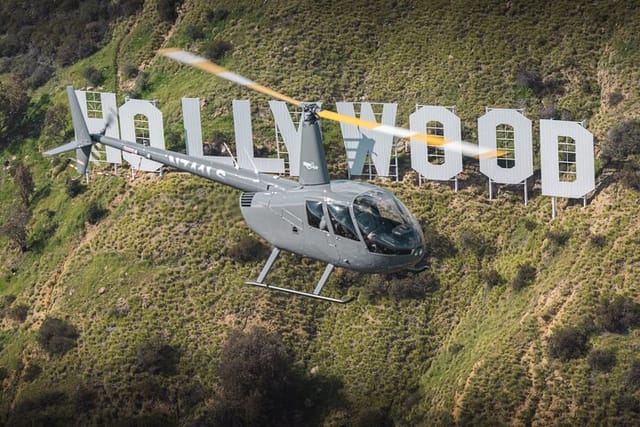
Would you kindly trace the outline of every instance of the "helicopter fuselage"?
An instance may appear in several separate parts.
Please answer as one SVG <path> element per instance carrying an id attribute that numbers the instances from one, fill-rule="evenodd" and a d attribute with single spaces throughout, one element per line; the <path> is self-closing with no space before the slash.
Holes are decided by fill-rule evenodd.
<path id="1" fill-rule="evenodd" d="M 329 264 L 361 272 L 376 273 L 396 271 L 414 267 L 424 256 L 424 241 L 420 227 L 404 205 L 389 192 L 374 185 L 354 181 L 334 180 L 328 184 L 315 186 L 299 186 L 293 189 L 259 192 L 244 192 L 240 198 L 241 212 L 248 226 L 269 243 L 282 249 Z M 363 211 L 357 203 L 372 194 L 383 197 L 387 209 L 372 215 Z"/>

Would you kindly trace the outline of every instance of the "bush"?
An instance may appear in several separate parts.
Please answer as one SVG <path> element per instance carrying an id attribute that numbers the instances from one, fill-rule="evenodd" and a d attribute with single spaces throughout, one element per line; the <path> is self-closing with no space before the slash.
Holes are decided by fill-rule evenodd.
<path id="1" fill-rule="evenodd" d="M 512 288 L 517 291 L 518 291 L 531 284 L 535 279 L 537 271 L 535 267 L 531 263 L 527 262 L 519 267 L 515 277 L 512 283 Z"/>
<path id="2" fill-rule="evenodd" d="M 22 203 L 15 203 L 8 208 L 4 221 L 0 225 L 0 236 L 5 236 L 19 246 L 22 252 L 26 252 L 29 248 L 27 238 L 28 230 L 28 226 L 31 219 L 32 213 L 30 208 Z"/>
<path id="3" fill-rule="evenodd" d="M 42 369 L 38 364 L 34 363 L 31 363 L 25 368 L 23 378 L 25 382 L 30 382 L 34 380 L 41 374 L 42 370 Z"/>
<path id="4" fill-rule="evenodd" d="M 616 295 L 613 297 L 603 297 L 599 303 L 596 312 L 596 323 L 604 330 L 608 332 L 623 334 L 629 332 L 629 329 L 636 327 L 640 325 L 640 305 L 628 297 L 621 295 Z"/>
<path id="5" fill-rule="evenodd" d="M 82 183 L 80 179 L 76 178 L 77 179 L 68 179 L 65 184 L 65 191 L 68 196 L 72 198 L 80 194 L 86 190 L 86 186 Z"/>
<path id="6" fill-rule="evenodd" d="M 618 104 L 624 100 L 624 96 L 621 92 L 617 91 L 610 93 L 607 98 L 607 103 L 608 101 L 609 106 L 613 107 L 618 105 Z"/>
<path id="7" fill-rule="evenodd" d="M 0 367 L 0 382 L 9 377 L 9 373 L 8 369 L 4 367 Z"/>
<path id="8" fill-rule="evenodd" d="M 589 241 L 590 245 L 596 248 L 597 248 L 601 249 L 605 247 L 607 243 L 607 236 L 605 235 L 599 234 L 595 234 L 590 236 Z"/>
<path id="9" fill-rule="evenodd" d="M 545 238 L 546 238 L 556 246 L 564 246 L 568 242 L 571 237 L 571 233 L 569 230 L 561 229 L 554 230 L 550 230 L 545 234 Z"/>
<path id="10" fill-rule="evenodd" d="M 0 80 L 0 146 L 5 145 L 23 132 L 22 126 L 29 104 L 30 97 L 27 92 L 27 88 L 24 81 L 17 77 Z"/>
<path id="11" fill-rule="evenodd" d="M 61 319 L 49 317 L 47 317 L 42 324 L 37 335 L 37 341 L 45 351 L 52 355 L 63 354 L 75 347 L 79 334 L 75 326 Z"/>
<path id="12" fill-rule="evenodd" d="M 104 82 L 105 78 L 101 71 L 95 68 L 95 67 L 91 65 L 85 69 L 83 73 L 83 77 L 93 86 L 98 86 Z"/>
<path id="13" fill-rule="evenodd" d="M 634 161 L 632 162 L 626 162 L 619 176 L 622 183 L 627 187 L 635 190 L 640 191 L 640 161 Z"/>
<path id="14" fill-rule="evenodd" d="M 611 350 L 604 350 L 593 350 L 589 353 L 588 360 L 590 366 L 592 370 L 596 371 L 605 372 L 609 372 L 615 366 L 616 362 L 616 354 Z"/>
<path id="15" fill-rule="evenodd" d="M 204 56 L 213 61 L 218 62 L 222 60 L 225 55 L 232 50 L 233 46 L 229 42 L 222 40 L 216 39 L 206 45 L 203 52 Z"/>
<path id="16" fill-rule="evenodd" d="M 157 5 L 157 11 L 160 17 L 163 21 L 172 22 L 176 20 L 177 16 L 177 8 L 179 4 L 179 0 L 158 0 Z"/>
<path id="17" fill-rule="evenodd" d="M 177 367 L 180 359 L 180 353 L 178 349 L 166 342 L 164 338 L 158 335 L 154 335 L 142 344 L 137 350 L 136 365 L 139 371 L 143 371 L 155 375 L 161 375 L 168 376 L 175 375 L 177 371 Z"/>
<path id="18" fill-rule="evenodd" d="M 88 222 L 93 225 L 97 224 L 108 212 L 108 210 L 104 208 L 100 205 L 94 200 L 92 200 L 87 207 L 86 217 Z"/>
<path id="19" fill-rule="evenodd" d="M 544 92 L 545 88 L 541 75 L 538 71 L 523 68 L 519 68 L 515 74 L 515 80 L 517 84 L 523 87 L 531 90 L 536 96 L 540 96 Z"/>
<path id="20" fill-rule="evenodd" d="M 302 407 L 303 397 L 296 386 L 296 375 L 293 369 L 293 359 L 284 346 L 279 337 L 261 328 L 254 328 L 247 332 L 233 332 L 223 347 L 219 366 L 220 382 L 222 393 L 211 415 L 223 425 L 260 425 L 264 426 L 293 425 L 292 418 Z"/>
<path id="21" fill-rule="evenodd" d="M 549 339 L 548 345 L 548 349 L 550 357 L 558 359 L 562 361 L 566 361 L 584 356 L 589 349 L 588 336 L 586 332 L 581 328 L 568 326 L 557 328 L 553 331 Z"/>
<path id="22" fill-rule="evenodd" d="M 504 279 L 497 270 L 493 269 L 485 274 L 484 275 L 484 280 L 486 283 L 488 287 L 492 288 L 501 285 L 504 281 Z"/>
<path id="23" fill-rule="evenodd" d="M 21 323 L 25 321 L 27 317 L 29 307 L 25 304 L 18 304 L 11 307 L 6 310 L 6 313 L 8 317 Z"/>
<path id="24" fill-rule="evenodd" d="M 640 385 L 640 360 L 634 360 L 631 364 L 626 376 L 626 383 L 630 386 L 637 389 Z"/>
<path id="25" fill-rule="evenodd" d="M 627 120 L 612 128 L 608 132 L 607 137 L 602 146 L 602 156 L 605 160 L 612 161 L 625 161 L 631 155 L 636 155 L 640 154 L 640 120 L 637 119 L 633 120 Z"/>

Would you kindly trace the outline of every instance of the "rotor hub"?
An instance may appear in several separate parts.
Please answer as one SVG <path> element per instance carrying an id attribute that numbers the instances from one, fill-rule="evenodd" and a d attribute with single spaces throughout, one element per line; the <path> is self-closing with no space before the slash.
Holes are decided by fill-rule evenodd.
<path id="1" fill-rule="evenodd" d="M 319 105 L 315 103 L 306 103 L 302 105 L 303 109 L 303 118 L 305 123 L 311 124 L 315 124 L 319 119 L 318 113 L 321 109 Z"/>

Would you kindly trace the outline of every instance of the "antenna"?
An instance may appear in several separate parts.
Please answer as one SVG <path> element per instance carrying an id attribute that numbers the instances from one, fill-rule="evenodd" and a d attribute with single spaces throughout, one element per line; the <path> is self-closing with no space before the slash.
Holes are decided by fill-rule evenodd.
<path id="1" fill-rule="evenodd" d="M 228 153 L 232 160 L 235 168 L 238 169 L 239 169 L 239 167 L 238 163 L 232 153 L 230 149 L 230 148 L 225 141 L 222 141 L 223 144 Z"/>

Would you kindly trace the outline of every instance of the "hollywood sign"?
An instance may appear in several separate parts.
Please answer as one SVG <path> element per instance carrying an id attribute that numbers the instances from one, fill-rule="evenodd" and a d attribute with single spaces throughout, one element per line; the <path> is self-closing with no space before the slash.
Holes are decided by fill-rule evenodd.
<path id="1" fill-rule="evenodd" d="M 593 135 L 578 122 L 554 120 L 540 120 L 540 157 L 542 194 L 553 197 L 582 198 L 595 188 Z M 491 109 L 478 119 L 478 144 L 485 147 L 504 150 L 506 144 L 507 156 L 500 158 L 479 159 L 479 170 L 493 182 L 500 184 L 521 184 L 533 174 L 533 151 L 532 122 L 519 111 L 512 109 Z M 129 100 L 117 109 L 115 93 L 76 92 L 90 130 L 93 134 L 102 131 L 109 112 L 118 112 L 108 123 L 105 135 L 131 141 L 141 138 L 136 133 L 137 122 L 143 115 L 148 129 L 145 141 L 153 147 L 165 149 L 162 113 L 152 102 L 144 100 Z M 341 122 L 341 127 L 350 175 L 362 175 L 367 157 L 372 161 L 378 176 L 389 176 L 394 141 L 394 137 Z M 233 100 L 233 112 L 237 162 L 240 167 L 270 173 L 285 174 L 284 159 L 255 157 L 249 100 Z M 462 153 L 444 147 L 436 153 L 423 142 L 411 141 L 411 167 L 426 179 L 442 181 L 454 179 L 463 170 Z M 461 140 L 461 120 L 455 113 L 442 106 L 422 106 L 409 116 L 411 131 L 427 134 L 427 128 L 435 125 L 446 140 Z M 299 176 L 300 134 L 285 103 L 280 101 L 270 101 L 269 105 L 279 133 L 287 149 L 291 176 Z M 187 155 L 204 157 L 201 123 L 199 98 L 182 98 L 182 105 Z M 134 170 L 157 171 L 162 165 L 132 153 L 123 152 L 111 147 L 106 147 L 106 162 L 120 164 L 123 158 Z M 376 117 L 371 103 L 360 103 L 360 118 L 395 126 L 397 103 L 382 103 L 382 112 Z M 338 102 L 337 112 L 356 117 L 354 103 Z M 217 161 L 232 164 L 233 158 L 221 156 L 206 156 Z"/>

